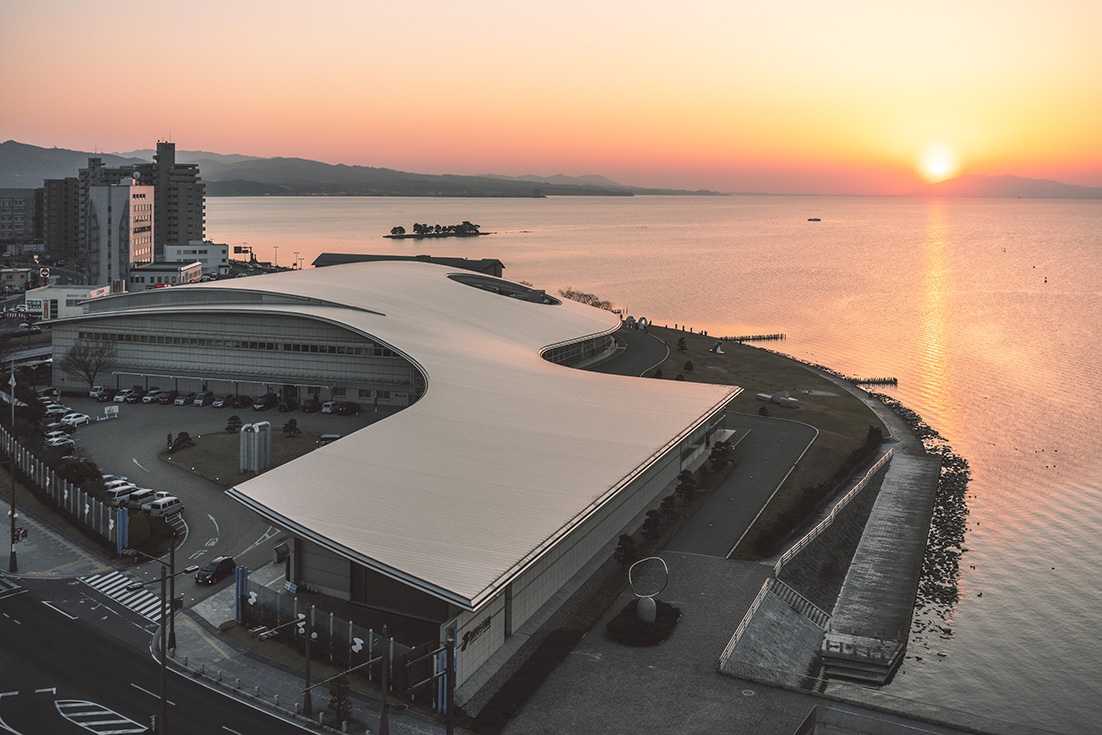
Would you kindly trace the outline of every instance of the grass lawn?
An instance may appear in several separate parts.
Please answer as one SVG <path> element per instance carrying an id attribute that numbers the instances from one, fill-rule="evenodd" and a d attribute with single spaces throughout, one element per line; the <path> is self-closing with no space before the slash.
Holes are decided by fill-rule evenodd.
<path id="1" fill-rule="evenodd" d="M 161 457 L 164 461 L 180 466 L 226 487 L 231 487 L 252 477 L 254 473 L 240 472 L 240 444 L 241 436 L 239 432 L 223 433 L 209 433 L 194 437 L 195 446 L 173 452 L 162 452 Z M 271 441 L 271 466 L 276 467 L 295 459 L 318 447 L 319 437 L 305 433 L 293 438 L 285 436 L 279 427 L 273 426 Z"/>

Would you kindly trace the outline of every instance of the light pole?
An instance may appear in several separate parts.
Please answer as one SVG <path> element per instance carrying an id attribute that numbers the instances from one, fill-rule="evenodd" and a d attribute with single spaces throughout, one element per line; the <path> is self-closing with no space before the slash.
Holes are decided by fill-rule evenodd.
<path id="1" fill-rule="evenodd" d="M 274 252 L 273 263 L 274 267 L 278 267 L 278 245 L 274 245 L 273 248 Z"/>
<path id="2" fill-rule="evenodd" d="M 11 544 L 10 548 L 9 573 L 16 573 L 18 569 L 16 547 L 16 492 L 15 469 L 15 430 L 14 417 L 16 380 L 14 370 L 14 356 L 11 361 L 10 394 L 11 417 L 10 432 L 11 439 L 10 452 L 11 468 L 10 466 L 11 484 L 10 520 L 11 535 L 10 540 Z"/>
<path id="3" fill-rule="evenodd" d="M 174 571 L 174 559 L 175 533 L 169 563 L 135 549 L 123 549 L 123 555 L 130 556 L 140 555 L 161 565 L 160 584 L 160 600 L 161 604 L 160 633 L 160 711 L 157 726 L 158 735 L 164 735 L 168 732 L 167 723 L 167 659 L 168 637 L 166 630 L 166 620 L 173 629 L 174 638 L 174 601 L 170 607 L 166 595 L 166 582 L 180 575 L 193 573 L 199 569 L 199 565 L 191 565 L 178 572 Z M 144 587 L 145 581 L 137 581 L 126 586 L 127 591 L 135 591 Z M 175 647 L 174 639 L 171 647 Z"/>
<path id="4" fill-rule="evenodd" d="M 295 257 L 292 263 L 292 268 L 294 268 L 296 263 L 298 262 L 299 251 L 294 251 L 294 253 Z"/>

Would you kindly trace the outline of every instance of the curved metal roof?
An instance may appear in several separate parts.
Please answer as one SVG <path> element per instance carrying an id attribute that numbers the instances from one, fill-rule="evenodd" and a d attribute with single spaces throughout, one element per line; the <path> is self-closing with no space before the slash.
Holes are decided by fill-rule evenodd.
<path id="1" fill-rule="evenodd" d="M 111 305 L 129 312 L 171 305 L 172 311 L 206 310 L 250 292 L 273 294 L 267 302 L 246 299 L 235 307 L 239 312 L 280 314 L 335 323 L 383 343 L 410 359 L 425 374 L 426 392 L 414 405 L 335 442 L 238 485 L 229 494 L 267 518 L 357 562 L 467 609 L 476 609 L 685 436 L 739 393 L 740 388 L 607 375 L 555 365 L 539 356 L 545 347 L 614 332 L 620 325 L 616 314 L 568 301 L 560 304 L 534 303 L 481 290 L 448 278 L 458 270 L 422 263 L 386 262 L 334 266 L 179 287 L 159 297 L 135 294 Z"/>

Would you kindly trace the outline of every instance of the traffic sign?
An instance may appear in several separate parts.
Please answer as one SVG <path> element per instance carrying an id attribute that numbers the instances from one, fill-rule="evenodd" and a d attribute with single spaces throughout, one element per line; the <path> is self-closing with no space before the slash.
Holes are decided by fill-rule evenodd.
<path id="1" fill-rule="evenodd" d="M 50 275 L 50 269 L 48 268 L 41 268 L 40 271 L 40 276 L 43 278 L 48 278 Z"/>

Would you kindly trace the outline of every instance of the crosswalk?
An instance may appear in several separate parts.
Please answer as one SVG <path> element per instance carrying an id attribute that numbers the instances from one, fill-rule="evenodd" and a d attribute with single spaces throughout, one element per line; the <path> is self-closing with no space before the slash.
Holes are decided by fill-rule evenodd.
<path id="1" fill-rule="evenodd" d="M 148 732 L 148 728 L 100 704 L 82 700 L 57 700 L 55 704 L 58 712 L 62 717 L 85 730 L 102 735 L 135 735 Z"/>
<path id="2" fill-rule="evenodd" d="M 126 590 L 127 586 L 141 580 L 133 576 L 116 571 L 99 574 L 79 578 L 81 582 L 89 586 L 126 607 L 141 615 L 152 622 L 159 622 L 161 614 L 161 601 L 159 593 L 154 593 L 144 588 L 133 591 Z"/>

